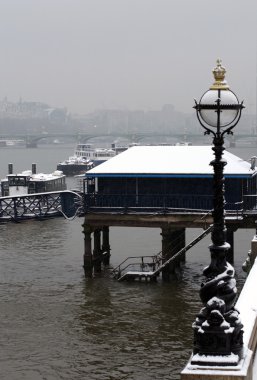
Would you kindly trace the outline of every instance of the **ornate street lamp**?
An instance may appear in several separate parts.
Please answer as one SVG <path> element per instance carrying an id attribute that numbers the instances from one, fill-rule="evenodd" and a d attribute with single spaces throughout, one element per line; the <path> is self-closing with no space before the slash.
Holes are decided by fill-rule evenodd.
<path id="1" fill-rule="evenodd" d="M 205 130 L 205 134 L 211 134 L 213 138 L 213 148 L 215 159 L 210 162 L 214 170 L 214 178 L 213 187 L 214 191 L 213 202 L 213 218 L 212 243 L 209 247 L 211 255 L 211 264 L 205 268 L 203 274 L 207 277 L 200 289 L 200 296 L 204 306 L 193 324 L 194 334 L 194 349 L 191 364 L 206 365 L 237 365 L 242 356 L 243 344 L 243 334 L 242 325 L 239 318 L 239 313 L 234 307 L 237 293 L 234 267 L 225 259 L 230 246 L 226 240 L 224 185 L 224 178 L 223 173 L 226 161 L 223 157 L 225 134 L 233 134 L 232 130 L 239 121 L 243 107 L 243 102 L 239 103 L 237 96 L 230 90 L 225 78 L 226 69 L 221 65 L 221 60 L 217 60 L 217 65 L 213 70 L 215 81 L 208 91 L 202 96 L 198 104 L 195 100 L 195 108 L 199 122 Z"/>

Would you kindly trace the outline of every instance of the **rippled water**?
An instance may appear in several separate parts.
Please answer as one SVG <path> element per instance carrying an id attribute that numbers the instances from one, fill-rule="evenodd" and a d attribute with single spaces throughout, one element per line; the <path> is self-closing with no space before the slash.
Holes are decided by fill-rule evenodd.
<path id="1" fill-rule="evenodd" d="M 132 380 L 179 379 L 179 374 L 189 358 L 192 347 L 192 332 L 191 325 L 201 306 L 198 294 L 203 267 L 209 263 L 209 235 L 189 252 L 182 277 L 169 283 L 119 283 L 112 279 L 108 270 L 93 279 L 85 279 L 83 269 L 83 251 L 82 218 L 69 221 L 61 219 L 38 221 L 31 221 L 15 224 L 10 223 L 0 225 L 0 375 L 1 380 L 39 380 L 80 379 L 115 380 L 128 379 Z M 111 265 L 115 266 L 129 255 L 155 254 L 161 249 L 160 229 L 110 228 L 111 258 Z M 72 154 L 72 148 L 41 147 L 35 150 L 10 149 L 0 150 L 1 176 L 5 175 L 8 162 L 23 165 L 19 170 L 28 168 L 32 162 L 38 162 L 42 170 L 54 170 L 57 162 Z M 240 230 L 235 235 L 235 265 L 240 288 L 245 276 L 241 269 L 241 265 L 247 255 L 254 230 Z M 187 231 L 187 242 L 201 231 L 192 229 Z"/>

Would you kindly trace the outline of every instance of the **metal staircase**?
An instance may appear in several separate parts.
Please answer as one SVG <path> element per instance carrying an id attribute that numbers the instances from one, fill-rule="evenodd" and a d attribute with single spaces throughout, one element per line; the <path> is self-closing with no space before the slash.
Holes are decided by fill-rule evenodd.
<path id="1" fill-rule="evenodd" d="M 212 231 L 213 225 L 211 225 L 202 233 L 183 248 L 181 249 L 168 259 L 164 263 L 163 261 L 162 252 L 160 252 L 156 255 L 153 256 L 129 257 L 125 260 L 117 267 L 112 271 L 113 275 L 118 281 L 131 280 L 156 280 L 156 279 L 164 268 L 177 259 L 195 245 Z"/>

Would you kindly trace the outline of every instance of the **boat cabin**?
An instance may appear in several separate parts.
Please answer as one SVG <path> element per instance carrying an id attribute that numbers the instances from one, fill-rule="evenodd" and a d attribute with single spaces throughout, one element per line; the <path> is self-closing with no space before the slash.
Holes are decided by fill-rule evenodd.
<path id="1" fill-rule="evenodd" d="M 93 208 L 100 211 L 104 208 L 110 210 L 123 208 L 139 211 L 146 210 L 159 212 L 170 209 L 183 211 L 202 210 L 210 211 L 213 207 L 213 167 L 209 164 L 214 158 L 211 146 L 136 146 L 129 149 L 100 165 L 88 171 L 85 175 L 86 206 L 89 211 Z M 245 161 L 225 150 L 224 159 L 228 162 L 224 169 L 226 209 L 235 210 L 245 207 L 250 208 L 256 207 L 257 182 L 257 167 L 249 162 Z"/>
<path id="2" fill-rule="evenodd" d="M 115 151 L 111 149 L 101 148 L 95 148 L 90 144 L 79 143 L 76 148 L 75 152 L 75 156 L 84 158 L 92 161 L 97 163 L 98 164 L 107 160 L 115 156 L 116 155 Z"/>

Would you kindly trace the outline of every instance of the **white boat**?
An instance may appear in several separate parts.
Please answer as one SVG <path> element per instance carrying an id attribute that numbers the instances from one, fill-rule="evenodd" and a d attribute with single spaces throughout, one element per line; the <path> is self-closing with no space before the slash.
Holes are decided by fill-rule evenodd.
<path id="1" fill-rule="evenodd" d="M 115 156 L 116 152 L 112 149 L 104 148 L 93 148 L 92 144 L 78 143 L 75 150 L 75 155 L 76 157 L 80 157 L 93 162 L 96 166 L 97 165 Z"/>
<path id="2" fill-rule="evenodd" d="M 57 170 L 61 170 L 65 174 L 68 176 L 78 175 L 84 173 L 93 167 L 115 156 L 116 154 L 115 150 L 111 149 L 103 148 L 94 148 L 92 144 L 81 143 L 77 144 L 73 157 L 72 155 L 67 159 L 62 162 L 58 163 Z"/>
<path id="3" fill-rule="evenodd" d="M 62 171 L 57 170 L 50 174 L 36 173 L 36 165 L 32 163 L 32 170 L 27 170 L 17 174 L 13 174 L 13 168 L 12 164 L 9 164 L 9 173 L 5 178 L 1 180 L 1 196 L 12 196 L 49 192 L 65 190 L 67 189 L 66 182 L 66 177 Z"/>
<path id="4" fill-rule="evenodd" d="M 111 149 L 109 148 L 95 148 L 92 144 L 84 143 L 77 144 L 73 157 L 72 155 L 67 159 L 57 164 L 57 170 L 61 170 L 65 175 L 70 176 L 78 175 L 83 174 L 94 167 L 106 161 L 129 148 L 139 144 L 133 143 L 126 146 L 119 146 L 114 143 L 111 145 Z"/>

